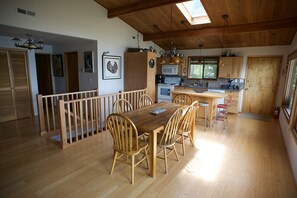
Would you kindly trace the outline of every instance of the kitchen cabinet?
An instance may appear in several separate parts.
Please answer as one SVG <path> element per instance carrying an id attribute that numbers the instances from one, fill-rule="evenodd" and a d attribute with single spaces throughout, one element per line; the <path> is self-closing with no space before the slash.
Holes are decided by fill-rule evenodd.
<path id="1" fill-rule="evenodd" d="M 219 78 L 240 78 L 241 73 L 242 69 L 243 59 L 242 57 L 221 57 L 221 61 L 222 60 L 224 64 L 223 66 L 219 66 Z"/>
<path id="2" fill-rule="evenodd" d="M 152 52 L 126 52 L 124 55 L 124 91 L 129 91 L 147 88 L 147 94 L 153 99 L 157 98 L 156 97 L 156 87 L 155 83 L 156 69 L 156 53 Z"/>
<path id="3" fill-rule="evenodd" d="M 186 64 L 187 59 L 185 57 L 179 58 L 180 60 L 178 64 L 178 76 L 187 76 L 187 62 Z M 164 58 L 162 58 L 163 62 L 161 64 L 160 62 L 160 58 L 157 58 L 157 74 L 162 74 L 162 65 L 165 64 L 170 64 L 170 58 L 168 57 Z M 172 58 L 176 58 L 178 57 L 174 57 Z"/>
<path id="4" fill-rule="evenodd" d="M 227 91 L 225 92 L 229 95 L 224 99 L 225 104 L 228 104 L 228 102 L 230 99 L 230 97 L 232 97 L 231 100 L 231 104 L 228 108 L 228 112 L 231 113 L 238 113 L 239 111 L 239 102 L 241 99 L 241 94 L 242 96 L 241 92 L 243 91 Z"/>

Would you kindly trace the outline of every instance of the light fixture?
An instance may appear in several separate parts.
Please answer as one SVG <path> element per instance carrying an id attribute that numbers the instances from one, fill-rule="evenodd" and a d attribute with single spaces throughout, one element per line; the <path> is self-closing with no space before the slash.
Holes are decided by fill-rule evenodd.
<path id="1" fill-rule="evenodd" d="M 43 49 L 43 47 L 44 43 L 40 40 L 41 41 L 36 42 L 32 39 L 31 38 L 32 35 L 30 34 L 26 34 L 27 37 L 28 35 L 28 39 L 22 44 L 18 43 L 21 41 L 19 38 L 15 38 L 11 39 L 15 42 L 15 46 L 21 48 L 25 48 L 30 50 L 33 49 Z"/>
<path id="2" fill-rule="evenodd" d="M 228 20 L 228 15 L 222 15 L 222 17 L 224 21 L 223 31 L 222 40 L 222 50 L 219 63 L 219 66 L 224 66 L 224 63 L 222 59 L 224 46 L 225 34 L 225 29 L 228 24 L 227 18 Z"/>
<path id="3" fill-rule="evenodd" d="M 203 45 L 204 44 L 199 44 L 200 54 L 199 58 L 198 63 L 202 63 L 203 61 L 203 59 L 201 53 Z"/>
<path id="4" fill-rule="evenodd" d="M 172 37 L 171 35 L 171 40 L 169 42 L 169 51 L 170 49 L 169 56 L 170 56 L 169 60 L 169 64 L 179 64 L 180 62 L 179 54 L 175 47 L 173 47 L 173 42 Z M 171 11 L 170 26 L 170 30 L 172 36 L 172 18 L 173 18 L 172 14 L 173 4 L 171 4 Z"/>

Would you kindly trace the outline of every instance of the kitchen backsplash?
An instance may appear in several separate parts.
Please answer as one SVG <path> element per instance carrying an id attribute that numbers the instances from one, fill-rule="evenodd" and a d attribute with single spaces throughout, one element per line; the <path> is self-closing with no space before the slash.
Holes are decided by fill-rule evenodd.
<path id="1" fill-rule="evenodd" d="M 240 90 L 244 88 L 244 79 L 217 79 L 217 81 L 198 80 L 190 80 L 185 78 L 182 82 L 182 85 L 192 85 L 200 87 L 203 87 L 211 89 L 238 89 Z"/>
<path id="2" fill-rule="evenodd" d="M 208 88 L 213 89 L 238 89 L 240 90 L 244 88 L 244 79 L 219 79 L 216 81 L 209 81 L 208 86 Z"/>

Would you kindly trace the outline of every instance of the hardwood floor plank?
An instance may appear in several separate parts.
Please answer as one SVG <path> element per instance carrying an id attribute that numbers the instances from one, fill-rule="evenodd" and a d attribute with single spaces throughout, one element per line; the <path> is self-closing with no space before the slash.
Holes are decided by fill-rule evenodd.
<path id="1" fill-rule="evenodd" d="M 297 197 L 297 189 L 291 169 L 281 131 L 277 120 L 266 122 L 242 118 L 232 114 L 229 119 L 229 128 L 227 133 L 223 132 L 220 125 L 215 125 L 213 129 L 209 129 L 205 132 L 202 125 L 197 125 L 195 135 L 196 147 L 191 146 L 191 142 L 186 142 L 187 152 L 185 156 L 180 155 L 180 162 L 176 161 L 173 155 L 168 158 L 169 174 L 164 174 L 164 165 L 162 160 L 157 160 L 157 175 L 155 179 L 148 176 L 148 171 L 144 163 L 135 168 L 135 185 L 130 185 L 130 167 L 123 164 L 116 164 L 113 175 L 109 174 L 113 155 L 112 138 L 108 132 L 104 132 L 90 140 L 63 150 L 56 145 L 45 139 L 38 137 L 38 122 L 34 119 L 25 119 L 0 124 L 0 197 L 120 197 L 235 197 Z M 178 143 L 177 148 L 179 155 L 183 149 Z"/>

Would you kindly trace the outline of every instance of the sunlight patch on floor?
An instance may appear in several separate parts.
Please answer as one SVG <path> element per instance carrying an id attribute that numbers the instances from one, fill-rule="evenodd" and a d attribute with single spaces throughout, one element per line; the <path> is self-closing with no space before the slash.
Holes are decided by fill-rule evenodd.
<path id="1" fill-rule="evenodd" d="M 185 170 L 190 173 L 198 177 L 208 181 L 213 181 L 215 180 L 217 176 L 223 161 L 223 157 L 225 152 L 225 146 L 220 144 L 204 140 L 198 142 L 197 146 L 199 150 L 193 159 L 186 165 Z"/>

